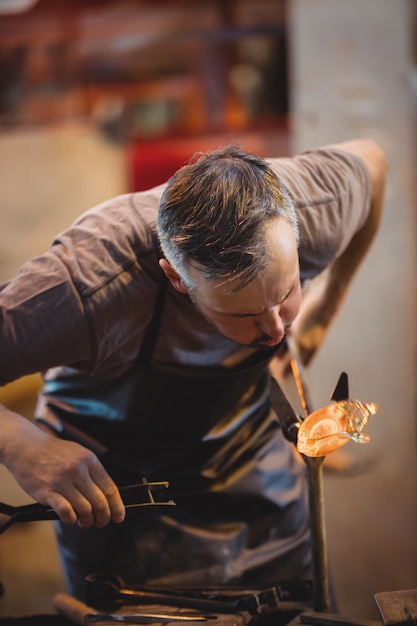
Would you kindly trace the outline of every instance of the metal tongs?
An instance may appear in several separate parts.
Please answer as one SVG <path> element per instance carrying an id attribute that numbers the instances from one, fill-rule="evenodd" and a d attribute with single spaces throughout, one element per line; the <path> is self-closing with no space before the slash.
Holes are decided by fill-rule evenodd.
<path id="1" fill-rule="evenodd" d="M 259 613 L 269 610 L 280 608 L 282 602 L 295 604 L 310 601 L 312 593 L 312 581 L 283 581 L 270 588 L 262 589 L 248 589 L 228 587 L 224 589 L 213 587 L 201 588 L 197 587 L 180 588 L 147 586 L 136 585 L 132 587 L 128 587 L 120 576 L 104 573 L 92 573 L 86 577 L 87 585 L 87 596 L 89 604 L 97 609 L 111 610 L 121 606 L 133 605 L 138 606 L 151 604 L 219 613 L 235 613 L 243 611 L 253 614 Z"/>
<path id="2" fill-rule="evenodd" d="M 170 499 L 168 489 L 169 483 L 164 481 L 160 482 L 148 482 L 144 479 L 143 482 L 119 487 L 120 494 L 127 510 L 143 507 L 175 506 L 174 500 Z M 36 521 L 57 520 L 58 516 L 54 509 L 42 504 L 34 503 L 20 506 L 16 506 L 0 503 L 0 535 L 15 523 Z"/>

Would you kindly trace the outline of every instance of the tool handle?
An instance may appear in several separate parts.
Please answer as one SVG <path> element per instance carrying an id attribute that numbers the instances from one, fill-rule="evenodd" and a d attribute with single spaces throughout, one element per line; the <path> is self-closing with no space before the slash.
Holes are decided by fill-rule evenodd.
<path id="1" fill-rule="evenodd" d="M 85 626 L 86 622 L 86 615 L 90 613 L 95 613 L 95 610 L 79 600 L 63 592 L 55 595 L 53 601 L 53 605 L 57 612 L 79 625 Z"/>

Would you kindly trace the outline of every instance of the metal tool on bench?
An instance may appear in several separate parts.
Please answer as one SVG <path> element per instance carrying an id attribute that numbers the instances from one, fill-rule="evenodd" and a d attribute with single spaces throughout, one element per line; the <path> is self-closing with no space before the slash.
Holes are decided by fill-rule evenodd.
<path id="1" fill-rule="evenodd" d="M 406 590 L 379 592 L 373 595 L 383 622 L 373 619 L 348 618 L 337 614 L 304 612 L 297 616 L 288 626 L 415 626 L 417 622 L 417 589 L 404 589 Z"/>
<path id="2" fill-rule="evenodd" d="M 229 587 L 221 589 L 212 587 L 181 588 L 144 586 L 136 585 L 129 588 L 120 577 L 114 575 L 95 573 L 87 576 L 87 599 L 89 604 L 97 609 L 113 610 L 122 605 L 141 605 L 152 604 L 185 608 L 214 613 L 233 613 L 246 612 L 253 615 L 265 611 L 280 608 L 282 603 L 295 604 L 305 602 L 311 598 L 312 588 L 311 581 L 280 582 L 273 587 L 264 589 L 248 589 Z"/>
<path id="3" fill-rule="evenodd" d="M 417 589 L 405 589 L 405 590 L 381 592 L 375 594 L 374 598 L 383 621 L 384 626 L 415 626 L 417 623 Z"/>
<path id="4" fill-rule="evenodd" d="M 144 480 L 140 483 L 118 487 L 127 511 L 143 507 L 156 507 L 175 506 L 175 502 L 169 497 L 169 483 L 164 481 L 158 482 L 148 482 Z M 39 503 L 34 503 L 21 506 L 14 506 L 3 503 L 0 503 L 0 534 L 4 532 L 15 523 L 24 522 L 52 520 L 57 520 L 58 516 L 54 509 Z"/>
<path id="5" fill-rule="evenodd" d="M 204 622 L 209 621 L 207 617 L 199 614 L 195 615 L 189 615 L 177 613 L 156 613 L 139 613 L 135 614 L 131 613 L 126 614 L 108 613 L 87 613 L 84 618 L 85 623 L 96 624 L 100 623 L 117 622 L 127 624 L 145 624 L 171 622 Z"/>
<path id="6" fill-rule="evenodd" d="M 54 597 L 53 604 L 55 609 L 62 615 L 74 622 L 83 626 L 89 623 L 101 623 L 118 622 L 128 624 L 146 624 L 176 622 L 205 622 L 209 620 L 211 616 L 195 611 L 166 610 L 161 610 L 154 608 L 136 610 L 133 612 L 98 612 L 92 607 L 62 591 Z"/>

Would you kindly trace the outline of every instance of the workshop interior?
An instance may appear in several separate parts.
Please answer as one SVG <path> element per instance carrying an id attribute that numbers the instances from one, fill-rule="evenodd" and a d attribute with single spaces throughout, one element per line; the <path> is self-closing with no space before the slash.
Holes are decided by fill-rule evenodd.
<path id="1" fill-rule="evenodd" d="M 195 153 L 233 142 L 261 156 L 285 156 L 301 150 L 358 137 L 374 137 L 388 154 L 389 170 L 384 213 L 380 230 L 318 355 L 308 368 L 301 367 L 294 350 L 291 374 L 275 400 L 285 406 L 289 440 L 294 439 L 293 423 L 308 420 L 324 406 L 354 404 L 356 421 L 331 450 L 303 450 L 310 483 L 311 537 L 315 562 L 313 585 L 299 584 L 231 593 L 224 590 L 175 591 L 169 599 L 160 591 L 142 623 L 176 621 L 215 621 L 222 626 L 245 626 L 251 623 L 283 624 L 410 625 L 417 622 L 417 356 L 416 328 L 417 208 L 416 199 L 417 9 L 414 0 L 45 0 L 0 0 L 0 283 L 8 281 L 25 260 L 44 251 L 53 237 L 86 209 L 114 195 L 146 189 L 164 182 Z M 23 618 L 36 625 L 118 621 L 135 624 L 134 607 L 144 590 L 125 589 L 124 580 L 91 576 L 92 614 L 67 599 L 53 532 L 54 511 L 31 502 L 4 467 L 0 466 L 0 625 Z M 34 374 L 0 389 L 0 402 L 31 420 L 41 379 Z M 168 485 L 145 483 L 138 485 L 131 506 L 172 506 Z M 336 599 L 337 613 L 329 610 L 329 589 Z M 312 596 L 314 610 L 305 608 L 304 601 Z M 68 621 L 51 621 L 59 614 Z"/>

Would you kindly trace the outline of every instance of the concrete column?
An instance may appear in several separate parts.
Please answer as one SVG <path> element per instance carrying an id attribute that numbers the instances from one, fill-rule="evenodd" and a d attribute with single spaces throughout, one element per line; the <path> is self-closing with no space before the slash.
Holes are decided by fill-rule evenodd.
<path id="1" fill-rule="evenodd" d="M 367 446 L 348 445 L 349 453 L 367 464 L 367 470 L 353 477 L 325 474 L 325 500 L 329 555 L 341 614 L 362 618 L 379 617 L 373 597 L 375 592 L 417 587 L 416 542 L 417 503 L 416 440 L 416 274 L 415 119 L 415 95 L 412 88 L 413 63 L 412 52 L 412 1 L 405 0 L 289 0 L 288 14 L 291 69 L 291 98 L 294 151 L 336 141 L 368 136 L 378 140 L 386 151 L 390 165 L 385 211 L 380 232 L 351 289 L 343 310 L 332 327 L 324 348 L 308 372 L 317 407 L 325 404 L 341 370 L 349 374 L 351 395 L 361 400 L 377 402 L 380 408 L 367 430 L 372 439 Z"/>

